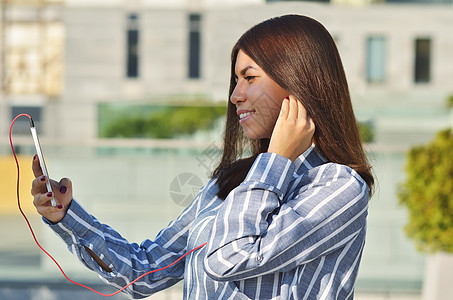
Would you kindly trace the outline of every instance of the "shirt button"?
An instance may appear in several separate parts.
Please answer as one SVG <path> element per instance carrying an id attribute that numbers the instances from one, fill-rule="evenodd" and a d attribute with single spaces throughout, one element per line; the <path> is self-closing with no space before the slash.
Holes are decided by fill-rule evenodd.
<path id="1" fill-rule="evenodd" d="M 260 263 L 263 259 L 263 256 L 261 255 L 257 255 L 256 258 L 256 262 Z"/>

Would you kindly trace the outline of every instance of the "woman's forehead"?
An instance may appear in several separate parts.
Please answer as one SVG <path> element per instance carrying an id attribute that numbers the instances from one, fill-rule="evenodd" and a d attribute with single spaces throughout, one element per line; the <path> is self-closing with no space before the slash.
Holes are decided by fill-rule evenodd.
<path id="1" fill-rule="evenodd" d="M 250 69 L 253 69 L 258 71 L 262 71 L 262 69 L 246 54 L 241 49 L 238 53 L 236 60 L 235 69 L 235 74 L 238 75 L 240 74 L 243 75 Z"/>

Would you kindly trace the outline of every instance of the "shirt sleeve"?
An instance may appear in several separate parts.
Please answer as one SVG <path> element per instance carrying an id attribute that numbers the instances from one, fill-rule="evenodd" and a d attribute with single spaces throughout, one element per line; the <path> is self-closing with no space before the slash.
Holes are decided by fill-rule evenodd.
<path id="1" fill-rule="evenodd" d="M 352 169 L 343 165 L 328 163 L 312 169 L 296 178 L 294 176 L 295 167 L 291 160 L 273 153 L 263 153 L 258 156 L 243 183 L 233 190 L 228 196 L 225 203 L 219 211 L 212 230 L 204 265 L 207 275 L 218 281 L 241 280 L 278 272 L 285 272 L 315 259 L 333 252 L 355 238 L 365 228 L 368 203 L 368 187 L 361 177 Z"/>
<path id="2" fill-rule="evenodd" d="M 181 215 L 158 234 L 154 241 L 146 240 L 140 244 L 130 243 L 108 225 L 102 224 L 94 217 L 87 213 L 76 200 L 72 200 L 70 207 L 62 221 L 55 224 L 43 219 L 57 235 L 61 237 L 71 251 L 85 266 L 99 274 L 101 278 L 113 286 L 119 289 L 125 286 L 138 277 L 152 270 L 156 270 L 169 265 L 173 263 L 186 253 L 188 233 L 197 211 L 197 206 L 202 190 L 191 204 L 186 208 Z M 125 292 L 130 294 L 134 298 L 142 298 L 173 285 L 183 278 L 185 262 L 182 258 L 179 262 L 167 269 L 147 275 L 127 288 Z M 107 264 L 112 271 L 108 272 L 101 268 L 85 249 L 85 247 L 91 249 L 101 260 Z"/>

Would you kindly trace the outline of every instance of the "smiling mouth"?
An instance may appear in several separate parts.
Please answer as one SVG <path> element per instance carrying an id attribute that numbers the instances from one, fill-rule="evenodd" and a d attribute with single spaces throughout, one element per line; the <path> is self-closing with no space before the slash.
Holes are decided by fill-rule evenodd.
<path id="1" fill-rule="evenodd" d="M 241 113 L 239 116 L 239 122 L 241 123 L 248 119 L 250 117 L 256 112 L 253 111 L 249 112 Z"/>

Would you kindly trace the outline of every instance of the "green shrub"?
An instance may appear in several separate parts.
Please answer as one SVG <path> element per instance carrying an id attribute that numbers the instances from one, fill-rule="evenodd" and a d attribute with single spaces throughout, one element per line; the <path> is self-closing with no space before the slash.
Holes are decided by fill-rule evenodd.
<path id="1" fill-rule="evenodd" d="M 206 130 L 212 127 L 217 119 L 226 115 L 226 106 L 215 105 L 197 106 L 187 106 L 131 105 L 124 104 L 122 105 L 101 105 L 99 109 L 99 136 L 105 138 L 164 138 L 168 139 L 177 137 L 190 135 L 194 133 L 198 130 Z M 364 143 L 369 143 L 374 141 L 374 131 L 371 122 L 358 122 L 359 131 Z"/>
<path id="2" fill-rule="evenodd" d="M 450 95 L 447 99 L 447 108 L 453 108 L 453 95 Z"/>
<path id="3" fill-rule="evenodd" d="M 407 155 L 406 169 L 407 179 L 402 185 L 399 193 L 400 203 L 407 207 L 409 215 L 409 221 L 405 228 L 406 233 L 411 239 L 415 240 L 417 247 L 420 251 L 430 252 L 443 251 L 453 253 L 453 134 L 450 128 L 438 133 L 434 141 L 425 146 L 413 147 Z"/>
<path id="4" fill-rule="evenodd" d="M 118 137 L 127 138 L 164 138 L 168 139 L 180 136 L 185 136 L 193 134 L 198 130 L 206 130 L 212 127 L 217 119 L 226 114 L 226 107 L 222 106 L 163 106 L 159 107 L 155 107 L 147 113 L 137 112 L 113 119 L 103 126 L 100 136 L 110 138 Z"/>
<path id="5" fill-rule="evenodd" d="M 374 141 L 374 131 L 372 125 L 368 122 L 359 122 L 358 125 L 360 134 L 363 142 L 366 143 L 370 143 Z"/>

